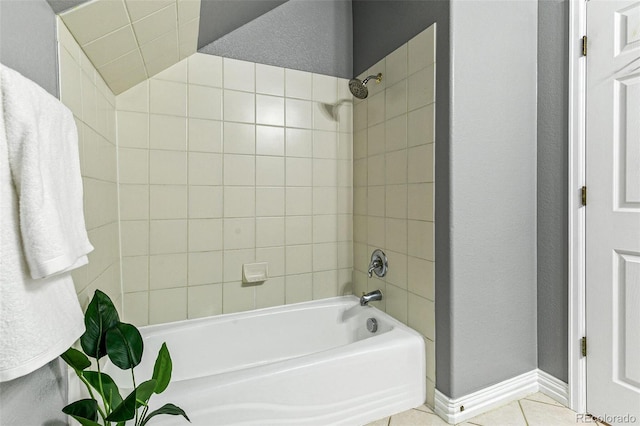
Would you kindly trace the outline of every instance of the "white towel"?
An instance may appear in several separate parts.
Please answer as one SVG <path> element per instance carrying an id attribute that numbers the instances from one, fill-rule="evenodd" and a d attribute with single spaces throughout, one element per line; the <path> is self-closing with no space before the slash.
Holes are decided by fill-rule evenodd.
<path id="1" fill-rule="evenodd" d="M 86 234 L 82 204 L 82 183 L 80 175 L 77 133 L 71 112 L 41 87 L 12 70 L 0 64 L 0 88 L 2 111 L 0 118 L 0 382 L 11 380 L 31 372 L 51 361 L 75 342 L 84 331 L 83 317 L 69 270 L 87 263 L 86 255 L 93 249 Z"/>

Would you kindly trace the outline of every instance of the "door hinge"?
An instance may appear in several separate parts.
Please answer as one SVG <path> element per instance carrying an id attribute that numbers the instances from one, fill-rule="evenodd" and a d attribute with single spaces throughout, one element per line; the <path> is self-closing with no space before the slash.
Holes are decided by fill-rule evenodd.
<path id="1" fill-rule="evenodd" d="M 583 357 L 586 357 L 587 355 L 587 340 L 586 336 L 581 338 L 581 353 Z"/>
<path id="2" fill-rule="evenodd" d="M 586 186 L 582 186 L 581 191 L 581 204 L 582 206 L 586 206 L 587 204 L 587 188 Z"/>
<path id="3" fill-rule="evenodd" d="M 587 37 L 586 35 L 582 37 L 582 54 L 583 56 L 587 56 Z"/>

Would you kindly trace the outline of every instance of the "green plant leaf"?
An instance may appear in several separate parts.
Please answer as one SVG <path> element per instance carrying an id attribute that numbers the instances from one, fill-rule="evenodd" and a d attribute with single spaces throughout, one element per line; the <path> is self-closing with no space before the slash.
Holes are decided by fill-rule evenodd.
<path id="1" fill-rule="evenodd" d="M 122 398 L 120 394 L 117 386 L 113 380 L 108 374 L 91 371 L 86 371 L 83 375 L 93 388 L 100 392 L 100 384 L 99 377 L 102 377 L 102 388 L 104 392 L 104 397 L 109 403 L 110 407 L 116 407 L 122 402 Z"/>
<path id="2" fill-rule="evenodd" d="M 106 336 L 106 347 L 109 358 L 113 364 L 122 369 L 129 369 L 133 368 L 139 364 L 141 360 L 143 351 L 143 340 L 137 328 L 131 324 L 119 323 L 108 330 Z"/>
<path id="3" fill-rule="evenodd" d="M 140 384 L 136 389 L 136 397 L 137 403 L 136 408 L 147 404 L 157 385 L 156 380 L 151 379 Z"/>
<path id="4" fill-rule="evenodd" d="M 72 368 L 77 371 L 81 371 L 85 369 L 91 365 L 91 362 L 85 354 L 78 350 L 70 347 L 67 351 L 60 355 L 63 360 Z"/>
<path id="5" fill-rule="evenodd" d="M 110 421 L 119 422 L 126 421 L 134 418 L 136 411 L 136 390 L 134 389 L 119 405 L 115 407 L 111 413 L 106 417 L 106 421 Z"/>
<path id="6" fill-rule="evenodd" d="M 169 403 L 156 410 L 148 414 L 142 422 L 140 426 L 144 426 L 152 417 L 162 414 L 175 415 L 182 415 L 187 421 L 191 422 L 185 412 L 181 408 Z"/>
<path id="7" fill-rule="evenodd" d="M 98 416 L 98 405 L 96 400 L 92 399 L 83 399 L 65 406 L 62 410 L 63 413 L 71 416 L 83 425 L 86 426 L 100 426 L 97 422 Z"/>
<path id="8" fill-rule="evenodd" d="M 154 392 L 158 394 L 162 393 L 167 387 L 171 379 L 172 369 L 172 362 L 166 343 L 163 343 L 160 349 L 157 357 L 155 363 L 152 378 L 157 381 L 156 387 Z"/>
<path id="9" fill-rule="evenodd" d="M 105 335 L 109 329 L 119 323 L 119 319 L 118 314 L 110 298 L 104 293 L 99 290 L 96 290 L 92 299 L 86 310 L 84 319 L 86 330 L 80 339 L 82 348 L 87 355 L 94 358 L 99 359 L 106 355 L 106 350 Z"/>

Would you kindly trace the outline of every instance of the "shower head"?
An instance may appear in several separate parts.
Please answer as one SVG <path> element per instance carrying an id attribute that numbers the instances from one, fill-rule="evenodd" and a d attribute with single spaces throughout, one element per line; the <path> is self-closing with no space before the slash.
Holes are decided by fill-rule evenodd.
<path id="1" fill-rule="evenodd" d="M 376 83 L 380 83 L 382 79 L 382 73 L 378 73 L 377 75 L 371 75 L 367 77 L 362 81 L 356 78 L 349 80 L 349 88 L 352 94 L 357 98 L 361 99 L 365 99 L 368 95 L 368 90 L 366 85 L 371 79 L 375 79 Z"/>

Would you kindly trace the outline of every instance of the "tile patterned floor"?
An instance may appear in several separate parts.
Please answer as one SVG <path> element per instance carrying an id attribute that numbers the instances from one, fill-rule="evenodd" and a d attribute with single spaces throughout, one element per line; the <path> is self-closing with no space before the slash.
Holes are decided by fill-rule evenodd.
<path id="1" fill-rule="evenodd" d="M 576 421 L 575 412 L 567 408 L 543 394 L 536 393 L 522 399 L 500 407 L 459 424 L 458 426 L 575 426 L 582 423 Z M 371 423 L 366 426 L 447 426 L 447 424 L 429 408 L 424 405 L 415 409 L 409 410 Z M 600 423 L 594 422 L 586 424 L 596 425 Z"/>

